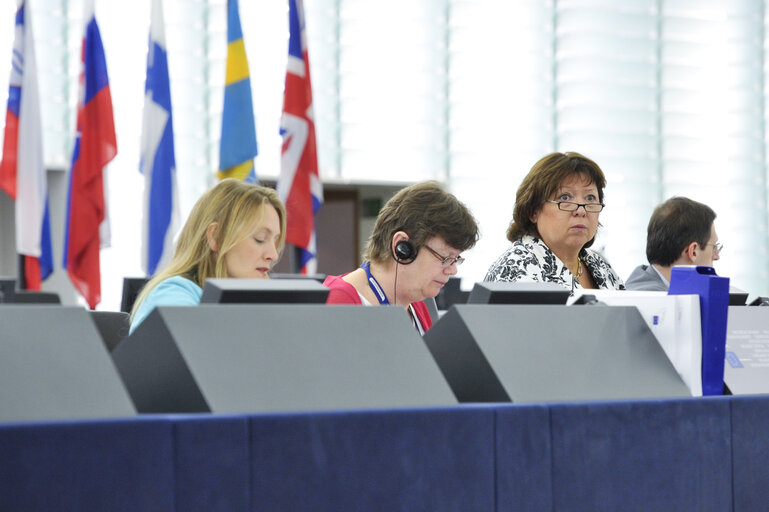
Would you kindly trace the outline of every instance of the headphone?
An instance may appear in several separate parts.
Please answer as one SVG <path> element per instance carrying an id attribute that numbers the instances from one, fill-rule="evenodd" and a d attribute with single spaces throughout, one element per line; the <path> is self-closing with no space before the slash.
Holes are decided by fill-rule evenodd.
<path id="1" fill-rule="evenodd" d="M 417 252 L 412 244 L 408 241 L 403 240 L 397 243 L 393 251 L 393 257 L 395 261 L 401 264 L 409 264 L 413 262 L 417 256 Z"/>

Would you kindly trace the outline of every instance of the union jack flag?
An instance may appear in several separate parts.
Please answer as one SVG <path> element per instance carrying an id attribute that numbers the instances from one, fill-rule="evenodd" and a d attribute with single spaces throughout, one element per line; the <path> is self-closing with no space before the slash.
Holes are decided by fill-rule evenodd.
<path id="1" fill-rule="evenodd" d="M 300 265 L 302 274 L 314 274 L 317 269 L 317 250 L 314 218 L 323 201 L 323 192 L 318 169 L 309 62 L 306 41 L 304 13 L 302 0 L 289 0 L 289 38 L 288 61 L 285 85 L 283 113 L 281 119 L 281 134 L 283 138 L 281 166 L 281 171 L 277 184 L 277 192 L 285 204 L 287 212 L 287 242 L 301 249 Z"/>

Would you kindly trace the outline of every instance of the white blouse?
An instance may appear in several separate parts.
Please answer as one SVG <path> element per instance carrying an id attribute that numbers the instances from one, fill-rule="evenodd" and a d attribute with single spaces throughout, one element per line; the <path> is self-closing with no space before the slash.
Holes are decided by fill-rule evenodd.
<path id="1" fill-rule="evenodd" d="M 548 247 L 541 239 L 529 235 L 525 235 L 513 243 L 490 267 L 483 281 L 538 282 L 554 282 L 572 291 L 583 288 L 578 280 L 564 264 Z M 580 257 L 597 287 L 603 289 L 625 289 L 623 281 L 605 258 L 599 253 L 588 248 L 583 248 L 580 252 Z"/>

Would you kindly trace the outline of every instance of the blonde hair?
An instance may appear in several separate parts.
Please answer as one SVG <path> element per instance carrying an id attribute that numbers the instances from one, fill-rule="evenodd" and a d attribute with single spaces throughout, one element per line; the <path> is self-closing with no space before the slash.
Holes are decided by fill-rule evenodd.
<path id="1" fill-rule="evenodd" d="M 269 204 L 274 207 L 278 214 L 280 222 L 280 233 L 277 247 L 280 255 L 285 244 L 286 230 L 286 214 L 285 209 L 275 190 L 232 178 L 222 180 L 202 195 L 195 204 L 179 235 L 173 257 L 167 266 L 159 272 L 145 285 L 135 301 L 131 314 L 132 318 L 140 305 L 154 287 L 166 279 L 176 276 L 186 277 L 202 288 L 206 279 L 228 277 L 225 262 L 226 255 L 237 244 L 249 236 L 248 229 L 256 215 L 259 220 L 263 219 L 265 206 Z M 215 254 L 208 245 L 208 228 L 216 222 L 216 227 L 213 232 L 214 244 L 218 249 Z"/>

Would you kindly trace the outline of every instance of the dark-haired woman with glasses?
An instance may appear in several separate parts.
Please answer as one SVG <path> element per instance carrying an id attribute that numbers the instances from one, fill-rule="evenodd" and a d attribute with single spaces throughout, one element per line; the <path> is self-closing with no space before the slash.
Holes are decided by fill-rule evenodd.
<path id="1" fill-rule="evenodd" d="M 507 232 L 507 238 L 513 243 L 488 270 L 485 281 L 526 281 L 553 282 L 572 290 L 581 288 L 625 289 L 622 280 L 603 256 L 589 247 L 593 244 L 599 224 L 599 216 L 604 207 L 604 189 L 606 181 L 603 173 L 595 162 L 577 153 L 551 153 L 539 160 L 524 179 L 517 192 L 513 218 Z"/>
<path id="2" fill-rule="evenodd" d="M 406 309 L 418 331 L 423 334 L 432 324 L 424 299 L 435 297 L 464 260 L 460 253 L 473 247 L 478 239 L 477 223 L 465 205 L 435 182 L 423 182 L 403 188 L 390 199 L 380 211 L 366 249 L 365 262 L 360 268 L 341 276 L 329 276 L 324 283 L 330 289 L 327 304 L 398 305 Z"/>

